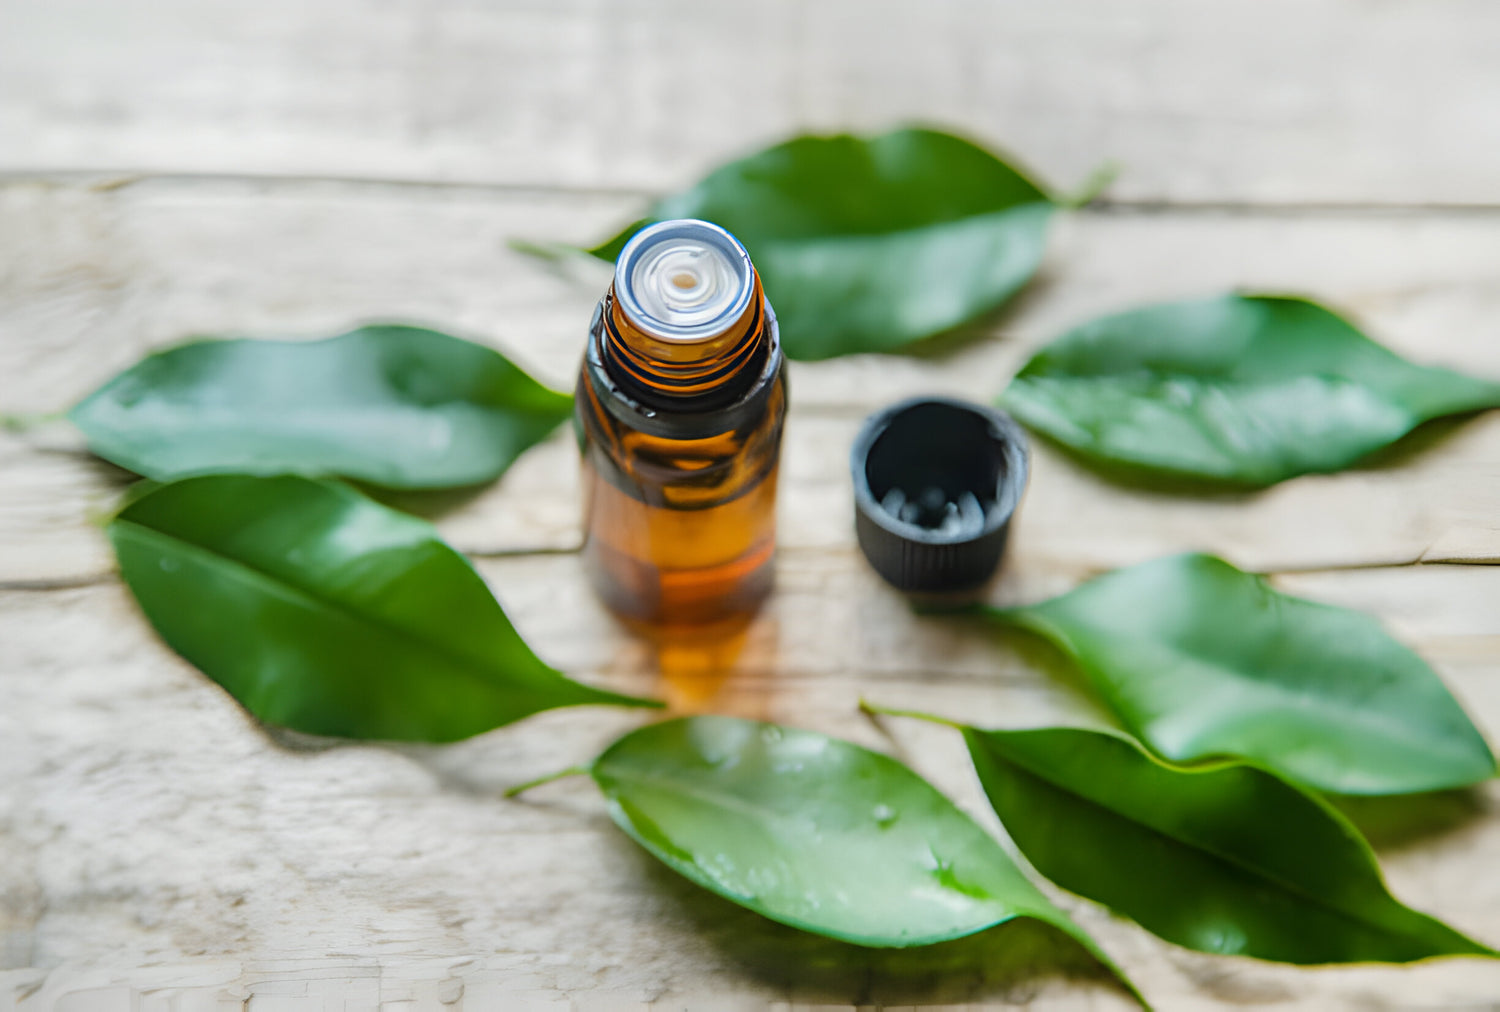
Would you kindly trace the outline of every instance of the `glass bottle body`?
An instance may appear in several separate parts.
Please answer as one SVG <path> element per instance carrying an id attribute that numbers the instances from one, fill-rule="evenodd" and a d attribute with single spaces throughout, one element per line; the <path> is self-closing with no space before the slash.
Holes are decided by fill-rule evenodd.
<path id="1" fill-rule="evenodd" d="M 748 619 L 772 587 L 777 473 L 787 396 L 775 323 L 756 281 L 754 306 L 713 347 L 663 348 L 633 329 L 609 293 L 596 312 L 577 392 L 576 420 L 583 460 L 584 561 L 593 585 L 606 604 L 625 620 L 655 626 L 702 626 Z M 624 344 L 634 360 L 652 362 L 657 355 L 676 355 L 681 375 L 714 377 L 688 395 L 641 402 L 642 387 L 620 384 L 620 369 L 610 369 L 611 351 Z M 692 410 L 671 410 L 679 403 Z"/>

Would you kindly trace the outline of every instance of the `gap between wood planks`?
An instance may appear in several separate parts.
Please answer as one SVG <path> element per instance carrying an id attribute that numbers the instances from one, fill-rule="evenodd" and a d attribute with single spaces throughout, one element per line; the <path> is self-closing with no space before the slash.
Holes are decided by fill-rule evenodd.
<path id="1" fill-rule="evenodd" d="M 664 195 L 660 192 L 628 187 L 601 187 L 467 180 L 436 180 L 415 178 L 263 173 L 168 172 L 121 170 L 0 170 L 0 186 L 84 186 L 95 192 L 110 192 L 148 184 L 264 185 L 285 188 L 334 186 L 361 189 L 425 190 L 461 194 L 546 194 L 563 196 L 633 198 L 645 204 Z M 1106 194 L 1073 210 L 1123 214 L 1186 213 L 1292 216 L 1303 214 L 1454 213 L 1490 215 L 1500 214 L 1500 201 L 1479 203 L 1447 201 L 1237 201 L 1215 200 L 1111 199 Z"/>
<path id="2" fill-rule="evenodd" d="M 1412 559 L 1383 562 L 1363 562 L 1344 564 L 1323 564 L 1312 566 L 1282 566 L 1250 571 L 1257 575 L 1269 577 L 1291 574 L 1306 574 L 1411 568 L 1422 566 L 1455 566 L 1460 567 L 1500 565 L 1500 558 L 1427 558 L 1425 550 Z M 118 579 L 118 570 L 111 569 L 95 574 L 55 578 L 8 580 L 0 580 L 0 593 L 64 591 L 104 585 Z M 485 560 L 492 559 L 525 558 L 578 554 L 582 545 L 476 550 L 461 552 L 466 558 Z M 801 555 L 845 554 L 852 550 L 848 547 L 797 546 L 779 551 Z M 1084 575 L 1089 578 L 1103 574 L 1110 569 L 1088 570 Z"/>
<path id="3" fill-rule="evenodd" d="M 264 184 L 266 191 L 324 186 L 387 191 L 429 191 L 434 193 L 551 194 L 566 196 L 608 195 L 650 198 L 644 190 L 472 182 L 453 182 L 302 175 L 86 171 L 42 172 L 0 172 L 0 187 L 28 185 L 83 186 L 102 192 L 149 184 L 223 186 Z M 1088 212 L 1123 216 L 1173 212 L 1240 213 L 1246 218 L 1334 212 L 1357 216 L 1433 212 L 1500 212 L 1500 205 L 1336 203 L 1272 204 L 1214 202 L 1180 203 L 1158 201 L 1118 202 L 1104 200 L 1088 206 Z M 1428 555 L 1439 542 L 1435 540 L 1409 557 L 1356 563 L 1271 566 L 1258 570 L 1265 575 L 1310 573 L 1409 567 L 1420 565 L 1494 565 L 1500 558 L 1480 557 L 1454 558 Z M 115 579 L 113 570 L 93 574 L 8 580 L 0 580 L 0 591 L 50 591 L 100 585 Z M 476 559 L 498 559 L 575 553 L 577 546 L 475 550 L 465 553 Z M 810 403 L 798 407 L 800 416 L 830 419 L 855 419 L 867 412 L 863 405 Z M 847 545 L 834 550 L 799 546 L 791 552 L 850 551 Z M 1107 567 L 1088 571 L 1090 575 L 1107 571 Z"/>

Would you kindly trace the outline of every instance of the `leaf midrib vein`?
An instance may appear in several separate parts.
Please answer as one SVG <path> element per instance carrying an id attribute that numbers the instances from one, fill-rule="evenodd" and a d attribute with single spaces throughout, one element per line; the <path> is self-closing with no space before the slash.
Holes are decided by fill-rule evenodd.
<path id="1" fill-rule="evenodd" d="M 731 811 L 767 822 L 776 821 L 795 824 L 798 820 L 792 815 L 781 813 L 775 809 L 747 801 L 734 794 L 719 795 L 708 788 L 686 785 L 679 781 L 659 776 L 631 774 L 623 777 L 615 773 L 614 779 L 647 786 L 670 789 L 711 805 L 718 805 Z"/>
<path id="2" fill-rule="evenodd" d="M 1383 738 L 1416 747 L 1421 752 L 1435 751 L 1447 761 L 1461 761 L 1465 758 L 1461 751 L 1451 751 L 1443 746 L 1457 737 L 1451 734 L 1441 734 L 1434 737 L 1420 737 L 1415 730 L 1385 711 L 1373 711 L 1361 708 L 1349 708 L 1349 714 L 1357 726 L 1379 735 Z M 1231 683 L 1249 689 L 1251 698 L 1283 692 L 1288 695 L 1325 703 L 1317 695 L 1300 695 L 1291 691 L 1284 683 L 1256 678 L 1239 670 L 1205 658 L 1162 641 L 1166 651 L 1174 657 L 1185 658 L 1196 666 L 1207 666 L 1220 673 Z M 1097 671 L 1097 666 L 1076 656 L 1077 662 L 1093 676 Z M 1309 710 L 1316 715 L 1325 712 L 1324 705 L 1320 705 Z M 1340 723 L 1349 724 L 1341 710 L 1339 716 Z"/>
<path id="3" fill-rule="evenodd" d="M 330 611 L 359 623 L 368 624 L 456 663 L 457 670 L 489 690 L 495 691 L 504 687 L 475 673 L 488 667 L 481 659 L 452 649 L 431 639 L 427 639 L 379 616 L 361 612 L 347 605 L 286 582 L 276 576 L 246 562 L 133 520 L 118 517 L 114 522 L 226 565 L 228 571 L 274 588 L 280 594 Z M 517 685 L 514 690 L 519 693 L 540 693 L 537 688 Z M 548 667 L 548 671 L 555 675 L 561 674 Z"/>
<path id="4" fill-rule="evenodd" d="M 796 822 L 791 818 L 782 816 L 773 809 L 767 809 L 729 794 L 732 803 L 722 804 L 722 796 L 700 787 L 683 785 L 678 781 L 658 776 L 632 774 L 628 777 L 614 776 L 614 780 L 674 790 L 710 805 L 718 805 L 742 815 L 768 822 Z M 992 922 L 998 924 L 1015 917 L 1031 917 L 1054 924 L 1071 934 L 1072 923 L 1065 915 L 1058 919 L 1059 912 L 1050 905 L 1039 891 L 1034 895 L 1042 900 L 1042 904 L 1028 903 L 1023 900 L 988 894 L 983 902 L 964 894 L 984 907 L 998 911 L 1000 916 Z M 1010 860 L 988 834 L 983 833 L 973 826 L 994 848 L 1006 862 Z M 961 820 L 973 824 L 964 813 L 955 809 L 954 814 Z M 764 811 L 769 811 L 774 818 L 765 818 Z M 1026 887 L 1034 890 L 1030 883 L 1026 882 Z"/>
<path id="5" fill-rule="evenodd" d="M 796 825 L 803 821 L 792 814 L 783 813 L 773 808 L 747 801 L 734 794 L 721 795 L 708 788 L 684 784 L 679 781 L 659 776 L 632 774 L 626 778 L 615 774 L 614 779 L 653 787 L 670 789 L 704 803 L 719 806 L 734 812 L 760 821 Z M 967 821 L 967 817 L 955 809 L 954 813 L 959 819 Z"/>
<path id="6" fill-rule="evenodd" d="M 1213 847 L 1177 835 L 1058 782 L 1024 761 L 1006 753 L 1003 758 L 1040 779 L 1052 787 L 1086 804 L 1114 815 L 1174 844 L 1201 852 L 1255 879 L 1267 882 L 1287 893 L 1308 901 L 1364 928 L 1374 928 L 1384 933 L 1397 934 L 1396 930 L 1338 906 L 1327 899 L 1308 892 L 1299 885 L 1283 880 L 1280 876 L 1246 863 Z M 1380 886 L 1385 898 L 1401 909 L 1421 917 L 1425 916 L 1404 906 L 1390 895 L 1377 875 L 1376 884 Z M 1402 931 L 1403 937 L 1411 937 Z"/>
<path id="7" fill-rule="evenodd" d="M 1001 609 L 990 609 L 1001 618 L 1047 639 L 1070 656 L 1102 694 L 1109 695 L 1103 687 L 1113 682 L 1099 665 L 1084 658 L 1083 653 L 1059 621 L 1038 612 L 1039 606 L 1022 607 L 1000 616 Z M 1437 754 L 1450 762 L 1463 762 L 1467 757 L 1460 748 L 1450 749 L 1444 747 L 1456 736 L 1447 734 L 1424 738 L 1386 712 L 1359 709 L 1352 711 L 1357 725 L 1390 739 L 1420 747 L 1422 751 L 1433 751 L 1433 741 L 1438 742 Z M 1284 689 L 1284 683 L 1255 678 L 1238 670 L 1180 648 L 1165 640 L 1151 640 L 1174 658 L 1185 658 L 1195 666 L 1206 666 L 1223 675 L 1226 680 L 1260 695 Z M 1301 604 L 1322 604 L 1272 591 L 1280 597 Z M 1073 623 L 1089 629 L 1092 638 L 1099 627 L 1088 622 Z M 1117 714 L 1121 711 L 1112 703 L 1107 703 Z"/>

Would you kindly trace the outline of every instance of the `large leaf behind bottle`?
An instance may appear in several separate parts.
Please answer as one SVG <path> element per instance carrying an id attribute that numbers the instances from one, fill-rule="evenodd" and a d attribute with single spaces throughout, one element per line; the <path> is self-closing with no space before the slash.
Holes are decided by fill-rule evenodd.
<path id="1" fill-rule="evenodd" d="M 493 479 L 570 414 L 572 398 L 545 388 L 495 350 L 436 331 L 395 325 L 367 326 L 323 341 L 293 342 L 243 339 L 195 342 L 152 354 L 105 384 L 70 412 L 96 454 L 137 473 L 160 481 L 201 473 L 293 473 L 344 476 L 391 488 L 432 488 L 471 485 Z"/>
<path id="2" fill-rule="evenodd" d="M 545 664 L 525 645 L 478 574 L 422 520 L 380 506 L 344 485 L 301 478 L 224 475 L 193 478 L 155 488 L 126 507 L 107 528 L 125 580 L 161 637 L 263 721 L 305 732 L 358 738 L 441 741 L 465 738 L 549 708 L 590 703 L 655 705 L 576 684 Z"/>
<path id="3" fill-rule="evenodd" d="M 1033 886 L 994 840 L 922 778 L 892 758 L 813 732 L 727 717 L 703 716 L 658 723 L 624 736 L 595 760 L 591 772 L 606 796 L 615 822 L 659 860 L 694 882 L 773 920 L 867 947 L 904 947 L 929 944 L 969 935 L 1017 917 L 1038 918 L 1067 933 L 1118 974 L 1091 939 Z"/>
<path id="4" fill-rule="evenodd" d="M 1324 802 L 1260 769 L 1238 764 L 1191 770 L 1169 768 L 1115 734 L 1064 728 L 998 732 L 964 728 L 964 736 L 984 788 L 1012 839 L 1034 866 L 1058 885 L 1107 905 L 1169 941 L 1197 950 L 1297 963 L 1378 961 L 1405 962 L 1442 955 L 1495 953 L 1439 922 L 1400 904 L 1387 892 L 1372 853 L 1354 828 Z"/>
<path id="5" fill-rule="evenodd" d="M 1297 298 L 1227 295 L 1218 298 L 1152 306 L 1098 319 L 1066 333 L 1029 361 L 1003 395 L 1002 404 L 1024 423 L 1092 459 L 1127 468 L 1253 486 L 1268 485 L 1303 473 L 1341 470 L 1435 417 L 1500 405 L 1500 384 L 1410 363 L 1371 341 L 1346 320 L 1314 303 Z"/>
<path id="6" fill-rule="evenodd" d="M 1258 578 L 1212 556 L 1183 554 L 1107 574 L 1057 598 L 1032 605 L 990 611 L 999 620 L 1041 633 L 1073 657 L 1126 727 L 1163 757 L 1182 762 L 1229 755 L 1249 758 L 1302 783 L 1341 794 L 1387 794 L 1434 790 L 1479 782 L 1495 773 L 1495 762 L 1482 737 L 1430 667 L 1366 614 L 1280 594 Z"/>
<path id="7" fill-rule="evenodd" d="M 867 138 L 846 135 L 800 137 L 719 168 L 689 190 L 658 201 L 647 217 L 591 252 L 612 261 L 631 235 L 646 223 L 675 218 L 699 218 L 717 223 L 736 235 L 750 253 L 779 318 L 783 347 L 792 358 L 821 359 L 857 352 L 886 351 L 963 324 L 1003 303 L 1031 277 L 1041 261 L 1053 202 L 1036 183 L 995 155 L 959 138 L 931 130 L 907 129 Z"/>

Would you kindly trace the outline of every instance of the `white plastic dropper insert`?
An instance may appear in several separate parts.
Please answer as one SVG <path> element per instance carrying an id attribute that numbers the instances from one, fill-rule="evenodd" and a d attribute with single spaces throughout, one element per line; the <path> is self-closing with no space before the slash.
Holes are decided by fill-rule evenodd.
<path id="1" fill-rule="evenodd" d="M 729 232 L 709 222 L 693 219 L 678 219 L 650 225 L 635 234 L 616 260 L 614 289 L 623 311 L 632 324 L 649 334 L 666 341 L 689 343 L 710 339 L 724 332 L 746 312 L 754 287 L 754 273 L 747 251 Z"/>

